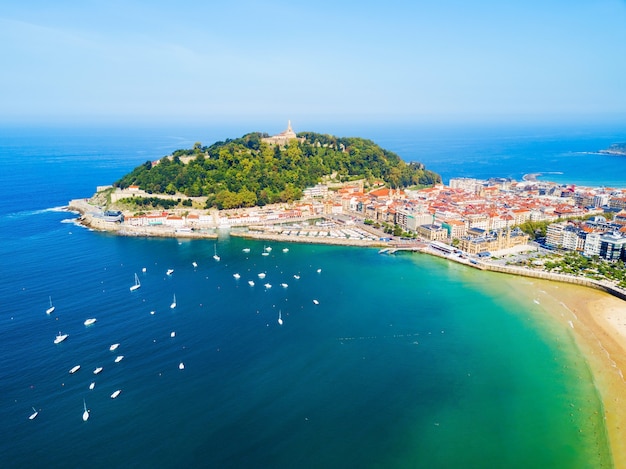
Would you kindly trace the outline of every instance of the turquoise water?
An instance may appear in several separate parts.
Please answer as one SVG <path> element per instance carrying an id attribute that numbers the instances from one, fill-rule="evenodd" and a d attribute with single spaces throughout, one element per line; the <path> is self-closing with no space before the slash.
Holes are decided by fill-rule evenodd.
<path id="1" fill-rule="evenodd" d="M 73 142 L 64 153 L 62 141 L 51 159 L 43 142 L 27 151 L 32 171 L 3 173 L 5 195 L 0 230 L 3 269 L 0 316 L 2 364 L 1 368 L 0 467 L 457 467 L 597 467 L 610 465 L 600 403 L 586 364 L 577 351 L 569 332 L 552 323 L 532 300 L 522 296 L 499 277 L 420 255 L 381 255 L 374 249 L 272 243 L 271 256 L 260 256 L 265 244 L 222 235 L 216 245 L 222 261 L 213 261 L 215 241 L 126 238 L 92 232 L 68 222 L 71 214 L 47 209 L 68 198 L 88 195 L 75 189 L 103 183 L 126 171 L 125 144 L 131 160 L 145 160 L 141 139 L 118 140 L 108 148 L 105 139 L 97 140 L 101 154 L 79 151 L 95 144 L 92 138 Z M 10 168 L 19 145 L 5 146 L 0 164 Z M 20 189 L 25 206 L 7 199 L 12 187 Z M 65 343 L 52 344 L 58 330 L 70 334 Z M 57 308 L 50 317 L 44 313 L 51 295 Z M 82 422 L 83 398 L 92 414 L 88 422 Z M 134 272 L 140 276 L 142 287 L 131 294 Z M 36 420 L 28 420 L 32 405 L 40 411 Z M 98 318 L 92 327 L 82 325 L 89 316 Z M 68 369 L 79 363 L 81 370 L 70 376 Z M 118 351 L 109 352 L 109 344 L 120 342 Z M 91 371 L 99 365 L 105 368 L 97 377 Z M 116 389 L 123 390 L 116 400 L 109 397 Z M 178 307 L 168 308 L 175 293 Z M 277 324 L 279 311 L 285 323 Z"/>

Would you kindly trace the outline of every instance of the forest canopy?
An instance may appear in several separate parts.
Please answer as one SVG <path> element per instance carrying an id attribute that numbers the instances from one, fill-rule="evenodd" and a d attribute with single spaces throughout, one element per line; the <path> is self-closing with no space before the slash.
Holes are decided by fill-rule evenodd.
<path id="1" fill-rule="evenodd" d="M 227 208 L 244 207 L 280 202 L 289 202 L 301 198 L 303 189 L 321 182 L 323 176 L 334 175 L 340 182 L 364 177 L 367 181 L 383 180 L 388 187 L 395 188 L 415 186 L 429 186 L 442 181 L 438 174 L 428 170 L 420 163 L 407 163 L 394 153 L 383 149 L 370 140 L 359 138 L 343 138 L 310 132 L 299 133 L 297 137 L 305 137 L 304 141 L 292 140 L 285 146 L 269 145 L 261 140 L 267 135 L 255 132 L 236 139 L 217 142 L 207 147 L 197 142 L 192 149 L 178 150 L 154 163 L 148 160 L 113 184 L 123 189 L 135 184 L 150 194 L 169 194 L 182 193 L 189 197 L 207 196 L 207 207 Z"/>

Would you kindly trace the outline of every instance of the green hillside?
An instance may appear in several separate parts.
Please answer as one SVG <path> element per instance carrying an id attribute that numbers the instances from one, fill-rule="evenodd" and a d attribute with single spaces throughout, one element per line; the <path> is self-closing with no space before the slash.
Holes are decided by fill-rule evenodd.
<path id="1" fill-rule="evenodd" d="M 303 143 L 293 139 L 285 148 L 261 142 L 265 135 L 258 133 L 250 133 L 240 138 L 218 142 L 206 147 L 197 142 L 192 149 L 175 151 L 171 156 L 161 158 L 156 165 L 148 161 L 120 179 L 114 185 L 123 189 L 133 184 L 152 194 L 169 194 L 182 193 L 190 197 L 207 196 L 207 207 L 228 208 L 260 205 L 297 200 L 302 196 L 302 190 L 321 182 L 324 176 L 332 175 L 336 180 L 345 181 L 364 178 L 369 181 L 382 180 L 391 188 L 406 187 L 418 185 L 428 186 L 441 181 L 441 176 L 424 168 L 422 163 L 406 163 L 396 154 L 383 149 L 370 140 L 359 138 L 343 138 L 309 132 L 304 132 L 297 135 L 306 139 Z"/>

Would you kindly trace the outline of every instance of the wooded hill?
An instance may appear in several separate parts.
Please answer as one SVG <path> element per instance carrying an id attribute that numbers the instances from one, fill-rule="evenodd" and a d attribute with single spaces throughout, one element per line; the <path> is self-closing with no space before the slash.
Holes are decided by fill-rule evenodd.
<path id="1" fill-rule="evenodd" d="M 148 161 L 117 181 L 114 185 L 123 189 L 133 184 L 152 194 L 169 194 L 182 193 L 190 197 L 207 196 L 207 206 L 223 209 L 297 200 L 302 196 L 302 190 L 320 182 L 323 176 L 333 175 L 339 182 L 363 178 L 369 181 L 382 180 L 391 188 L 407 187 L 416 185 L 427 186 L 441 182 L 441 177 L 436 173 L 425 169 L 422 163 L 406 163 L 396 154 L 383 149 L 370 140 L 359 138 L 343 138 L 303 131 L 297 136 L 306 138 L 304 142 L 293 140 L 285 147 L 270 145 L 260 140 L 267 135 L 259 133 L 250 133 L 240 138 L 218 142 L 206 147 L 197 142 L 192 149 L 175 151 L 171 156 L 161 158 L 156 165 Z"/>

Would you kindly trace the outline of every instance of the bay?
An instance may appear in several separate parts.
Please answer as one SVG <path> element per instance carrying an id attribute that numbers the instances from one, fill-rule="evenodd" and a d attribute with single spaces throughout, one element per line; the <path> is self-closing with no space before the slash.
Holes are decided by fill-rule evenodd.
<path id="1" fill-rule="evenodd" d="M 193 142 L 235 136 L 220 128 L 196 133 L 178 129 L 60 131 L 24 130 L 2 133 L 0 255 L 4 258 L 0 323 L 3 333 L 0 381 L 2 385 L 0 463 L 3 467 L 74 466 L 203 467 L 589 467 L 609 464 L 608 445 L 602 431 L 601 405 L 586 363 L 569 335 L 494 276 L 420 255 L 382 256 L 375 249 L 273 244 L 271 256 L 260 256 L 264 245 L 221 234 L 216 246 L 222 260 L 213 261 L 215 241 L 127 238 L 92 232 L 71 223 L 72 215 L 55 209 L 72 198 L 91 195 L 96 185 L 109 183 L 141 163 Z M 433 143 L 388 131 L 389 147 L 420 149 Z M 438 165 L 454 169 L 457 152 L 439 148 Z M 59 330 L 70 335 L 64 343 L 52 344 Z M 83 398 L 91 412 L 89 422 L 82 422 Z M 130 293 L 135 273 L 140 277 L 142 288 Z M 46 316 L 49 295 L 57 310 Z M 28 420 L 32 406 L 41 411 L 34 421 Z M 95 316 L 98 322 L 86 328 L 82 321 Z M 517 158 L 509 173 L 514 174 L 522 164 Z M 82 368 L 71 376 L 68 370 L 78 363 Z M 116 389 L 123 390 L 116 400 L 109 397 Z M 108 346 L 119 341 L 120 347 L 112 353 Z M 99 365 L 105 369 L 97 376 L 91 372 Z M 175 293 L 178 307 L 168 308 Z"/>

